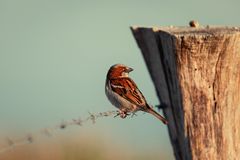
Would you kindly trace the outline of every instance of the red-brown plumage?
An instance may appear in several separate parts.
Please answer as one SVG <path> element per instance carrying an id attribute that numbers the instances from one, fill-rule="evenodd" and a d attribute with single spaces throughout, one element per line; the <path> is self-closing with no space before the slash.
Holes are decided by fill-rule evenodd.
<path id="1" fill-rule="evenodd" d="M 137 87 L 135 83 L 131 79 L 127 77 L 123 77 L 123 78 L 110 79 L 111 87 L 112 90 L 121 96 L 135 104 L 140 106 L 144 106 L 146 105 L 146 101 L 144 97 Z M 122 86 L 122 88 L 118 87 L 113 87 L 116 86 Z"/>
<path id="2" fill-rule="evenodd" d="M 165 124 L 167 124 L 167 120 L 151 108 L 147 103 L 145 98 L 135 83 L 130 77 L 129 79 L 128 73 L 134 70 L 124 65 L 118 64 L 116 64 L 109 69 L 106 80 L 106 84 L 105 88 L 106 94 L 111 103 L 120 109 L 120 115 L 123 119 L 124 118 L 126 117 L 128 112 L 133 112 L 133 113 L 140 110 L 149 113 L 153 115 L 163 122 Z"/>

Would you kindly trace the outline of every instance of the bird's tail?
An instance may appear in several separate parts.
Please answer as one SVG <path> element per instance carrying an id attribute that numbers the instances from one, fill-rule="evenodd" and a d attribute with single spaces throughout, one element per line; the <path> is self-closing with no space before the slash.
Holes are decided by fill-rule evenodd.
<path id="1" fill-rule="evenodd" d="M 165 124 L 168 124 L 168 121 L 162 116 L 154 110 L 148 105 L 147 106 L 147 110 L 145 111 L 153 115 L 160 120 Z"/>

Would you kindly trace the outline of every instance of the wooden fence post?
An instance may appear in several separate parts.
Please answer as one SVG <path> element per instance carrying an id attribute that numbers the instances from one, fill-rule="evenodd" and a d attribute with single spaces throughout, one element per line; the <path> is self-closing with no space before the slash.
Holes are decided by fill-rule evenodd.
<path id="1" fill-rule="evenodd" d="M 165 107 L 162 109 L 169 122 L 168 129 L 176 160 L 236 160 L 240 159 L 240 29 L 236 27 L 202 27 L 198 28 L 186 27 L 166 27 L 154 28 L 132 27 L 132 32 L 141 51 L 155 86 L 159 99 Z"/>

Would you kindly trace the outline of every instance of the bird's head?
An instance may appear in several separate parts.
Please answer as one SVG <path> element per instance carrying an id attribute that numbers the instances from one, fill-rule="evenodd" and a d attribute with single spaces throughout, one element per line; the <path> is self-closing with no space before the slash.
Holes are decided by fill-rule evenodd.
<path id="1" fill-rule="evenodd" d="M 133 69 L 122 64 L 116 64 L 112 66 L 111 66 L 108 72 L 107 77 L 111 79 L 112 78 L 124 77 L 128 77 L 129 72 L 133 71 Z"/>

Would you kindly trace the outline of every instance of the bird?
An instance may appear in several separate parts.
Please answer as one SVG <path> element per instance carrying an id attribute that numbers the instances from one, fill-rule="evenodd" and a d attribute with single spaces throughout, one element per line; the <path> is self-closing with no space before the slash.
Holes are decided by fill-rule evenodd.
<path id="1" fill-rule="evenodd" d="M 121 64 L 116 64 L 112 66 L 111 66 L 107 73 L 105 85 L 105 93 L 108 99 L 111 103 L 113 105 L 117 108 L 119 109 L 118 115 L 122 118 L 124 118 L 131 114 L 128 113 L 130 113 L 134 114 L 138 111 L 141 111 L 146 112 L 151 114 L 157 118 L 165 124 L 168 124 L 168 121 L 162 116 L 153 109 L 147 102 L 144 96 L 135 83 L 129 76 L 129 73 L 134 70 L 133 69 L 125 65 Z"/>

